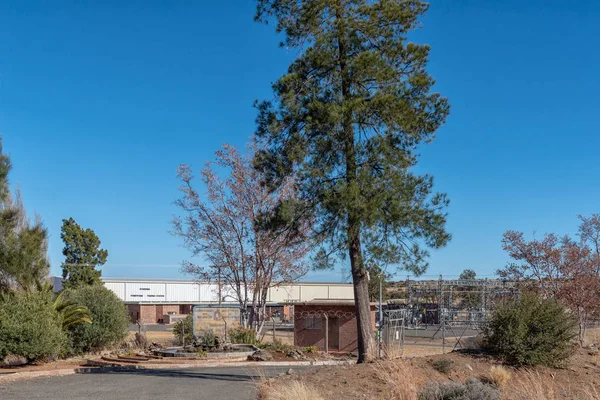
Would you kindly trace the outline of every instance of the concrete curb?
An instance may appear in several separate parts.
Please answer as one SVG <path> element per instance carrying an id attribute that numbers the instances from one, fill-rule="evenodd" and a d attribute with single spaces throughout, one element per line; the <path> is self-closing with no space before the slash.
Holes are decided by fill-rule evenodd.
<path id="1" fill-rule="evenodd" d="M 19 372 L 2 374 L 0 376 L 0 384 L 10 383 L 19 380 L 49 377 L 58 377 L 79 374 L 108 373 L 115 373 L 132 371 L 137 370 L 161 370 L 178 369 L 201 368 L 238 367 L 283 367 L 326 366 L 351 365 L 356 362 L 353 360 L 333 361 L 308 361 L 286 362 L 256 362 L 250 361 L 216 362 L 212 362 L 197 364 L 155 364 L 137 365 L 94 367 L 83 367 L 64 369 L 40 371 Z"/>

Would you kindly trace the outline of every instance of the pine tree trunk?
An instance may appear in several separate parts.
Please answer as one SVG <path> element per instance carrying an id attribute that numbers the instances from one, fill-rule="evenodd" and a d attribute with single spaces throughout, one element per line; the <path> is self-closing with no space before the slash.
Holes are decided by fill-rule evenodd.
<path id="1" fill-rule="evenodd" d="M 354 290 L 355 302 L 355 306 L 357 325 L 358 363 L 364 363 L 369 361 L 369 348 L 371 345 L 371 338 L 372 334 L 371 325 L 371 316 L 368 289 L 368 276 L 363 265 L 360 241 L 360 230 L 350 225 L 348 229 L 349 243 L 349 249 Z"/>
<path id="2" fill-rule="evenodd" d="M 358 206 L 357 168 L 352 109 L 348 105 L 351 99 L 351 80 L 347 65 L 344 18 L 344 5 L 342 0 L 339 0 L 336 14 L 338 34 L 338 59 L 341 73 L 342 107 L 342 126 L 345 142 L 347 198 L 347 222 L 348 246 L 353 280 L 357 326 L 358 363 L 364 363 L 369 361 L 369 347 L 371 343 L 371 318 L 368 287 L 368 275 L 363 265 L 360 236 L 361 221 Z"/>

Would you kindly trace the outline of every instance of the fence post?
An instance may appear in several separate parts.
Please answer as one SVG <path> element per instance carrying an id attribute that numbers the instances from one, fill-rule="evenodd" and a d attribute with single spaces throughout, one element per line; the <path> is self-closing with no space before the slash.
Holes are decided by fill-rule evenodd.
<path id="1" fill-rule="evenodd" d="M 445 354 L 445 326 L 446 324 L 445 317 L 446 316 L 442 315 L 442 340 L 443 354 Z M 444 314 L 443 312 L 442 314 Z"/>
<path id="2" fill-rule="evenodd" d="M 328 353 L 328 318 L 327 314 L 324 314 L 325 324 L 325 352 Z"/>

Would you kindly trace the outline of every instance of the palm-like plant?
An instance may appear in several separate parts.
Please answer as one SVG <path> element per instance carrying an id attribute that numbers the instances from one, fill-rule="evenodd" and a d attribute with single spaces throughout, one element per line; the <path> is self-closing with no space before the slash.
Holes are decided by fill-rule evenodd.
<path id="1" fill-rule="evenodd" d="M 82 323 L 92 324 L 92 314 L 86 306 L 71 301 L 68 297 L 68 291 L 64 290 L 56 295 L 53 295 L 53 287 L 48 281 L 43 284 L 38 284 L 38 290 L 48 293 L 50 300 L 51 298 L 53 308 L 61 317 L 63 330 L 66 330 L 77 324 Z"/>

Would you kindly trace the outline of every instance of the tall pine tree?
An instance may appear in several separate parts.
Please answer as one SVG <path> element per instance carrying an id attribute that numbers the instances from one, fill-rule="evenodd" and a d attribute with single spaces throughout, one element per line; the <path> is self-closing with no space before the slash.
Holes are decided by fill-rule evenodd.
<path id="1" fill-rule="evenodd" d="M 67 288 L 73 288 L 100 283 L 101 272 L 95 268 L 102 265 L 106 262 L 108 255 L 107 250 L 99 248 L 101 244 L 100 239 L 92 229 L 84 229 L 72 218 L 62 220 L 61 237 L 65 245 L 62 252 L 65 257 L 63 265 L 63 272 L 64 286 Z"/>
<path id="2" fill-rule="evenodd" d="M 288 67 L 288 72 L 273 85 L 274 100 L 258 103 L 257 135 L 268 148 L 257 155 L 256 166 L 266 173 L 270 184 L 275 186 L 287 175 L 296 174 L 307 211 L 313 212 L 318 222 L 317 235 L 322 244 L 318 259 L 319 265 L 331 265 L 336 256 L 349 255 L 354 286 L 358 331 L 359 362 L 367 361 L 371 335 L 368 277 L 364 263 L 366 259 L 395 264 L 418 274 L 427 268 L 428 249 L 444 246 L 451 237 L 445 230 L 447 197 L 433 192 L 432 176 L 415 174 L 410 170 L 417 162 L 419 145 L 430 141 L 449 113 L 449 104 L 445 98 L 431 90 L 435 80 L 425 71 L 430 47 L 407 42 L 407 34 L 418 26 L 429 5 L 419 0 L 258 0 L 256 19 L 264 22 L 275 21 L 277 31 L 285 36 L 282 46 L 298 49 L 299 57 Z"/>

